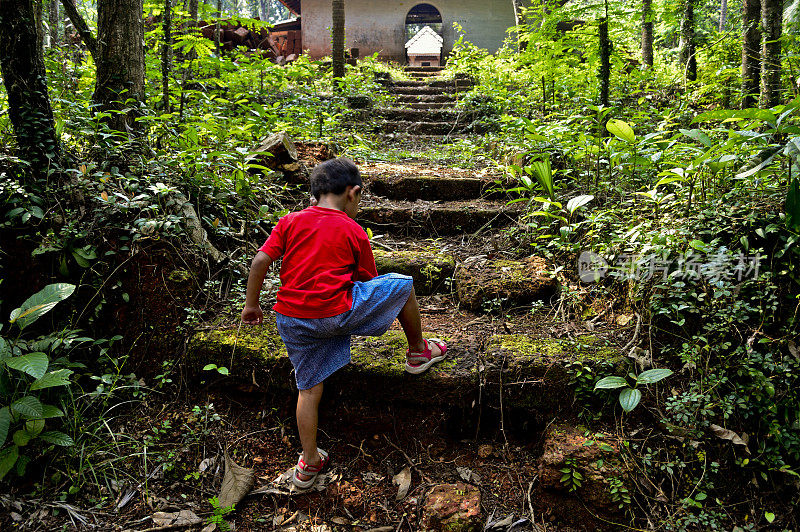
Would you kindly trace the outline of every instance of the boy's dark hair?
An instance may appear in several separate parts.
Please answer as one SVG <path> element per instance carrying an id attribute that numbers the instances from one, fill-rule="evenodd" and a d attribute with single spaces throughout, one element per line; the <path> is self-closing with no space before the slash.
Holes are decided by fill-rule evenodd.
<path id="1" fill-rule="evenodd" d="M 343 194 L 348 186 L 362 186 L 362 181 L 360 173 L 353 161 L 348 158 L 341 157 L 335 159 L 329 160 L 316 166 L 313 171 L 310 178 L 311 188 L 311 193 L 315 198 L 319 199 L 320 195 L 330 193 L 338 195 Z"/>

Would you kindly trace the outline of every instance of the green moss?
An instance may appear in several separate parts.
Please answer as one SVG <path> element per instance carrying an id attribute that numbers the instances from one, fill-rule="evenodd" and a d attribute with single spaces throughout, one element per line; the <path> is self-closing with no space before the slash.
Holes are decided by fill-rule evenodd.
<path id="1" fill-rule="evenodd" d="M 185 282 L 191 281 L 193 277 L 191 273 L 185 270 L 174 270 L 168 274 L 167 279 L 172 282 L 178 284 L 187 283 Z"/>
<path id="2" fill-rule="evenodd" d="M 377 269 L 380 274 L 389 273 L 399 273 L 413 277 L 417 293 L 421 295 L 427 295 L 432 293 L 449 278 L 453 275 L 455 268 L 455 261 L 452 256 L 441 254 L 436 249 L 424 250 L 405 250 L 389 252 L 375 249 L 374 253 Z"/>
<path id="3" fill-rule="evenodd" d="M 589 334 L 581 335 L 574 340 L 569 340 L 550 338 L 535 338 L 521 334 L 501 335 L 491 339 L 488 348 L 489 352 L 501 350 L 511 353 L 514 359 L 527 362 L 536 361 L 547 363 L 554 361 L 566 361 L 579 360 L 583 362 L 617 362 L 623 358 L 622 354 L 615 347 L 605 345 L 598 336 Z"/>
<path id="4" fill-rule="evenodd" d="M 402 331 L 390 331 L 379 337 L 366 337 L 354 339 L 351 350 L 351 359 L 353 364 L 384 375 L 394 375 L 399 376 L 404 373 L 407 347 L 406 337 Z M 449 357 L 434 366 L 432 371 L 437 373 L 450 371 L 456 367 L 456 360 Z M 424 337 L 430 337 L 430 333 L 424 333 Z M 427 373 L 422 376 L 431 374 Z"/>

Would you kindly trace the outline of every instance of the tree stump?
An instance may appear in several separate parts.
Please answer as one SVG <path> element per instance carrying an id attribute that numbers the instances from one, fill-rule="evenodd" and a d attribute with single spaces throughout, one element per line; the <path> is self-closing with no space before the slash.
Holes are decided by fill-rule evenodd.
<path id="1" fill-rule="evenodd" d="M 253 151 L 257 153 L 253 157 L 258 163 L 272 170 L 280 169 L 282 167 L 296 163 L 298 157 L 296 147 L 290 137 L 284 131 L 270 135 Z"/>

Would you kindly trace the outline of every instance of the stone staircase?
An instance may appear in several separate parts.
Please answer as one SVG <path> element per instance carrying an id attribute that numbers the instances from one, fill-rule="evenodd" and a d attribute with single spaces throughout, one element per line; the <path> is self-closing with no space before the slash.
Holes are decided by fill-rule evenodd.
<path id="1" fill-rule="evenodd" d="M 414 276 L 416 292 L 422 297 L 423 324 L 428 333 L 444 338 L 451 345 L 447 359 L 422 376 L 412 377 L 403 373 L 405 342 L 399 327 L 380 338 L 354 339 L 352 364 L 335 377 L 359 385 L 343 387 L 341 394 L 359 396 L 373 389 L 377 397 L 392 401 L 412 401 L 424 396 L 442 406 L 473 404 L 476 399 L 494 408 L 499 408 L 499 391 L 503 382 L 517 383 L 506 392 L 506 406 L 526 408 L 538 420 L 570 406 L 566 365 L 577 360 L 619 360 L 619 353 L 589 332 L 554 330 L 529 310 L 534 302 L 551 311 L 558 298 L 559 284 L 549 264 L 537 257 L 518 259 L 497 248 L 504 228 L 518 221 L 522 203 L 509 204 L 502 177 L 489 170 L 474 170 L 432 165 L 424 160 L 395 163 L 369 160 L 360 165 L 366 186 L 357 222 L 372 231 L 378 273 L 396 272 Z M 271 380 L 262 385 L 291 389 L 290 368 L 272 318 L 263 328 L 225 328 L 199 333 L 188 345 L 190 359 L 227 365 L 233 360 L 232 372 L 257 382 L 264 376 Z M 458 93 L 467 87 L 456 80 L 438 79 L 440 68 L 424 67 L 407 69 L 414 80 L 393 82 L 389 91 L 396 96 L 392 107 L 376 110 L 376 115 L 386 119 L 380 129 L 388 135 L 395 131 L 413 132 L 418 127 L 443 142 L 448 132 L 469 125 L 453 111 Z"/>
<path id="2" fill-rule="evenodd" d="M 435 165 L 423 156 L 391 163 L 377 158 L 359 162 L 366 185 L 357 221 L 373 233 L 372 241 L 378 273 L 397 272 L 413 276 L 426 337 L 440 337 L 449 343 L 447 358 L 422 375 L 411 376 L 403 371 L 407 343 L 398 322 L 381 338 L 353 338 L 351 363 L 326 381 L 325 401 L 337 414 L 334 431 L 351 425 L 372 435 L 393 425 L 395 433 L 414 438 L 414 430 L 441 432 L 460 442 L 463 438 L 515 439 L 525 446 L 529 503 L 572 526 L 597 530 L 614 530 L 595 518 L 595 514 L 613 515 L 617 510 L 609 498 L 606 479 L 620 467 L 611 434 L 587 436 L 583 428 L 574 424 L 574 402 L 571 365 L 614 367 L 625 360 L 619 349 L 626 339 L 554 320 L 561 290 L 552 265 L 535 256 L 519 258 L 512 253 L 503 230 L 519 222 L 520 203 L 509 205 L 506 190 L 514 185 L 490 169 L 465 169 L 449 164 Z M 266 322 L 260 327 L 240 326 L 237 315 L 195 334 L 187 343 L 184 367 L 200 375 L 202 366 L 212 363 L 229 368 L 230 375 L 249 388 L 290 402 L 295 393 L 293 373 L 267 301 L 263 301 Z M 393 83 L 394 105 L 374 112 L 387 143 L 394 144 L 400 131 L 430 144 L 447 142 L 452 131 L 466 131 L 470 122 L 454 108 L 461 87 L 456 80 L 440 80 L 436 68 L 407 69 L 414 80 Z M 561 480 L 565 464 L 579 468 L 586 477 L 580 500 L 567 491 Z M 612 443 L 608 454 L 593 444 L 596 437 Z M 267 290 L 273 300 L 277 286 Z M 344 442 L 331 450 L 343 452 Z"/>

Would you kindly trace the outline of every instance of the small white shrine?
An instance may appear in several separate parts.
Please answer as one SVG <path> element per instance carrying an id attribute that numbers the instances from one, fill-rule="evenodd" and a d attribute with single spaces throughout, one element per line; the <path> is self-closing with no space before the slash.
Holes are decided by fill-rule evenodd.
<path id="1" fill-rule="evenodd" d="M 443 38 L 434 30 L 429 26 L 426 25 L 411 38 L 405 45 L 409 66 L 440 66 L 443 43 Z"/>

